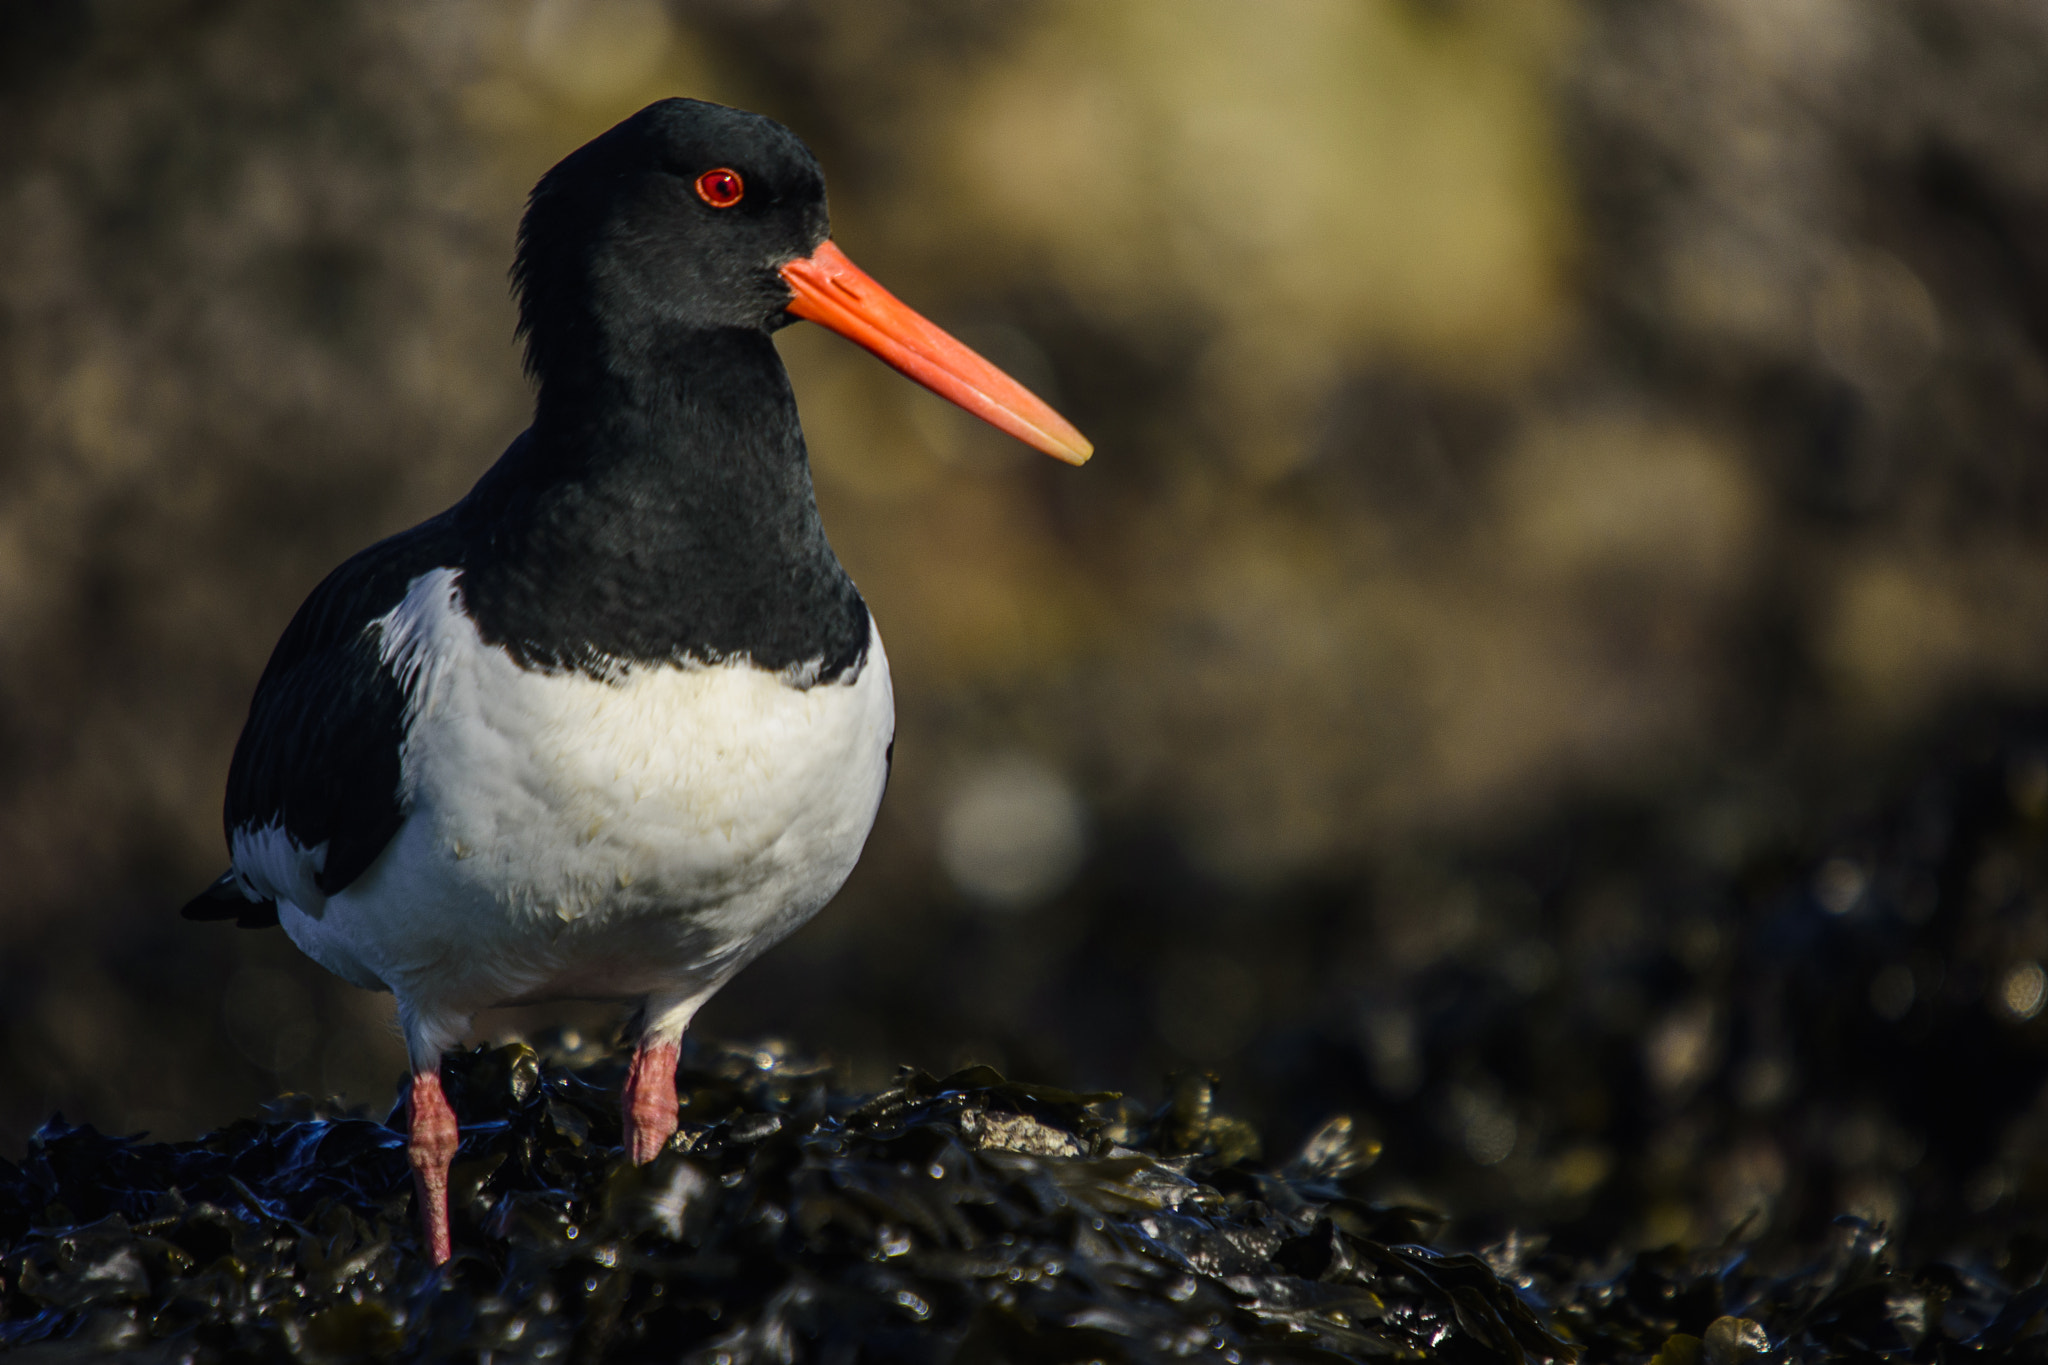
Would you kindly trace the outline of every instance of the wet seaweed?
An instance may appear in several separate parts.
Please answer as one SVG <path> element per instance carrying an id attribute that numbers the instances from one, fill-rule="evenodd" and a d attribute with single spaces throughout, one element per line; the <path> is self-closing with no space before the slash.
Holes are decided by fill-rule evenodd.
<path id="1" fill-rule="evenodd" d="M 152 1143 L 53 1120 L 36 1135 L 21 1167 L 0 1163 L 0 1347 L 25 1360 L 419 1360 L 968 1361 L 1356 1360 L 1737 1362 L 1754 1358 L 2040 1359 L 2048 1291 L 2037 1280 L 2021 1288 L 1975 1268 L 1892 1265 L 1882 1231 L 1849 1219 L 1814 1265 L 1772 1276 L 1737 1254 L 1646 1253 L 1602 1267 L 1555 1257 L 1516 1238 L 1478 1254 L 1431 1247 L 1437 1214 L 1360 1197 L 1378 1146 L 1352 1118 L 1334 1117 L 1277 1166 L 1258 1161 L 1255 1133 L 1218 1110 L 1209 1078 L 1183 1075 L 1156 1110 L 1117 1096 L 1014 1082 L 983 1066 L 939 1078 L 911 1070 L 878 1095 L 837 1093 L 828 1069 L 777 1046 L 696 1048 L 684 1061 L 682 1132 L 651 1165 L 634 1168 L 618 1152 L 619 1059 L 566 1036 L 538 1048 L 516 1043 L 450 1058 L 446 1079 L 465 1131 L 452 1179 L 457 1258 L 437 1271 L 419 1253 L 402 1135 L 384 1122 L 298 1097 L 190 1143 Z"/>

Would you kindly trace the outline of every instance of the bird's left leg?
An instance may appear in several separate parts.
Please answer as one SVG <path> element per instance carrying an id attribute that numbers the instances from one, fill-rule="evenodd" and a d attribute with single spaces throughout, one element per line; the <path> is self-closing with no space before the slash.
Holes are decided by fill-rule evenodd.
<path id="1" fill-rule="evenodd" d="M 685 998 L 650 998 L 643 1012 L 643 1025 L 627 1075 L 621 1105 L 624 1150 L 635 1164 L 645 1164 L 658 1154 L 678 1129 L 679 1105 L 675 1082 L 681 1036 L 694 1014 L 715 990 L 716 986 Z"/>
<path id="2" fill-rule="evenodd" d="M 413 1169 L 423 1242 L 434 1265 L 445 1264 L 453 1254 L 448 1198 L 449 1169 L 459 1144 L 458 1122 L 441 1084 L 441 1057 L 467 1027 L 467 1020 L 453 1021 L 425 1016 L 404 999 L 400 1000 L 400 1019 L 412 1065 L 412 1081 L 406 1100 L 409 1163 Z"/>
<path id="3" fill-rule="evenodd" d="M 408 1157 L 415 1177 L 416 1195 L 424 1242 L 434 1265 L 444 1264 L 452 1257 L 452 1237 L 448 1204 L 449 1169 L 459 1144 L 459 1125 L 442 1089 L 438 1060 L 431 1069 L 415 1071 L 407 1101 L 408 1121 Z"/>

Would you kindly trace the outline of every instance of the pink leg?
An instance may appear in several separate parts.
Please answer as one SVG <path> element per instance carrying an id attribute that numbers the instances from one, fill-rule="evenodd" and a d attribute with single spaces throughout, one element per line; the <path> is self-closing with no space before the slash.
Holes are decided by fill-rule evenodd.
<path id="1" fill-rule="evenodd" d="M 443 1091 L 437 1062 L 434 1069 L 415 1071 L 408 1100 L 409 1156 L 414 1175 L 424 1242 L 435 1265 L 445 1264 L 453 1256 L 448 1205 L 448 1171 L 458 1145 L 458 1124 Z"/>
<path id="2" fill-rule="evenodd" d="M 632 1058 L 622 1097 L 623 1146 L 634 1164 L 646 1164 L 658 1154 L 678 1128 L 678 1099 L 674 1081 L 679 1057 L 679 1040 L 658 1042 L 642 1039 Z"/>

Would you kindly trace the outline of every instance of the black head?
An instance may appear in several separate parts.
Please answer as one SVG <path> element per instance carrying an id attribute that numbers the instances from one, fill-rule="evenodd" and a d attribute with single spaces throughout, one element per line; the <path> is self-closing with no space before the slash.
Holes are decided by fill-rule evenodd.
<path id="1" fill-rule="evenodd" d="M 824 181 L 814 156 L 792 132 L 765 116 L 679 97 L 652 104 L 566 157 L 539 180 L 521 225 L 514 274 L 529 370 L 543 381 L 593 362 L 613 370 L 624 368 L 662 332 L 734 328 L 771 331 L 789 322 L 790 289 L 777 273 L 780 266 L 814 251 L 829 236 Z M 739 198 L 725 205 L 735 182 L 719 177 L 700 191 L 701 178 L 720 169 L 736 174 Z"/>

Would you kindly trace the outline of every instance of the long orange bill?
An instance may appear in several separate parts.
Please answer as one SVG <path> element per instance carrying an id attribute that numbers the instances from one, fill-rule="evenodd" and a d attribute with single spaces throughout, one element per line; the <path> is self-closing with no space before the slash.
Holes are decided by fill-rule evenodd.
<path id="1" fill-rule="evenodd" d="M 1049 406 L 976 353 L 900 301 L 857 267 L 829 239 L 809 257 L 791 261 L 779 271 L 795 296 L 786 311 L 822 325 L 856 342 L 902 373 L 973 414 L 1051 456 L 1077 466 L 1089 460 L 1094 446 Z"/>

